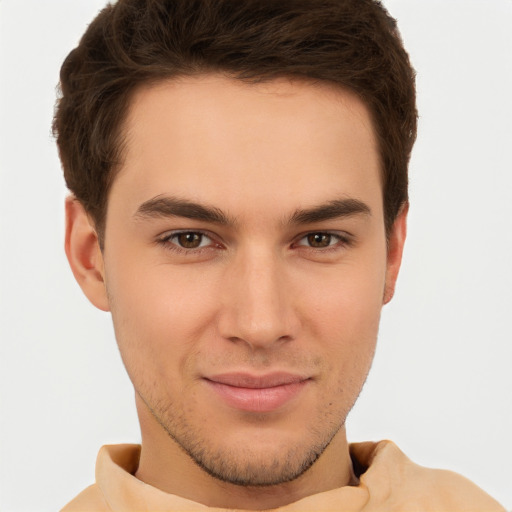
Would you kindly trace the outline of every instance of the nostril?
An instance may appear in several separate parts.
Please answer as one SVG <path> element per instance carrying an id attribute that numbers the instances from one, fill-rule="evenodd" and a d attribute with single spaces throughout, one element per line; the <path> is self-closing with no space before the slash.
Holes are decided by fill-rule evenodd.
<path id="1" fill-rule="evenodd" d="M 292 341 L 293 337 L 290 335 L 285 335 L 270 337 L 272 336 L 252 335 L 247 335 L 242 337 L 240 336 L 233 336 L 227 337 L 227 340 L 235 344 L 246 344 L 253 350 L 266 349 L 274 347 L 278 344 L 283 344 Z"/>

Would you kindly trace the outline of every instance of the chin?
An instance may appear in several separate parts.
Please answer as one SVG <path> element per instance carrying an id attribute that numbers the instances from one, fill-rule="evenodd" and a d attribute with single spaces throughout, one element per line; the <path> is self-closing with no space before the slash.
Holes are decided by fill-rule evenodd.
<path id="1" fill-rule="evenodd" d="M 197 453 L 188 453 L 194 462 L 210 475 L 218 480 L 235 485 L 247 487 L 266 487 L 275 486 L 295 480 L 310 468 L 325 450 L 328 443 L 324 446 L 315 446 L 305 449 L 295 448 L 266 449 L 258 446 L 257 448 L 236 450 L 232 448 L 213 453 L 205 450 Z"/>
<path id="2" fill-rule="evenodd" d="M 218 480 L 239 486 L 250 487 L 276 486 L 297 479 L 313 465 L 332 441 L 340 428 L 340 424 L 326 423 L 321 430 L 311 429 L 289 432 L 274 428 L 266 429 L 241 429 L 237 432 L 215 432 L 219 436 L 216 440 L 204 433 L 194 436 L 189 429 L 187 436 L 172 436 L 193 461 L 208 474 Z M 205 445 L 206 440 L 210 441 Z"/>

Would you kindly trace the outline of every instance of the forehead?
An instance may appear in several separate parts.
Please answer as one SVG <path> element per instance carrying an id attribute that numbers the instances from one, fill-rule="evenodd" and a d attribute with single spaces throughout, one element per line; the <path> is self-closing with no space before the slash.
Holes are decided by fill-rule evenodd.
<path id="1" fill-rule="evenodd" d="M 142 88 L 134 95 L 124 127 L 125 148 L 123 165 L 112 187 L 111 195 L 122 194 L 134 209 L 142 202 L 160 194 L 169 194 L 249 213 L 251 204 L 258 211 L 268 206 L 274 213 L 341 196 L 360 197 L 371 193 L 381 199 L 379 160 L 376 139 L 368 110 L 355 94 L 327 84 L 285 79 L 253 84 L 218 75 L 208 75 L 177 79 Z"/>

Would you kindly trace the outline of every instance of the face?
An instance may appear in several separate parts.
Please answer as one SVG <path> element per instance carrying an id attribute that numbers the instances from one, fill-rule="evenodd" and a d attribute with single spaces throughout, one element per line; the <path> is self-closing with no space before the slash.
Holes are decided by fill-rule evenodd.
<path id="1" fill-rule="evenodd" d="M 214 75 L 173 81 L 140 90 L 134 98 L 126 124 L 126 158 L 110 192 L 101 269 L 121 354 L 141 403 L 174 443 L 211 475 L 237 484 L 266 485 L 292 480 L 304 472 L 338 435 L 367 375 L 374 352 L 381 308 L 396 278 L 397 259 L 388 252 L 385 238 L 378 149 L 370 117 L 364 105 L 352 94 L 324 85 L 282 79 L 257 86 Z"/>

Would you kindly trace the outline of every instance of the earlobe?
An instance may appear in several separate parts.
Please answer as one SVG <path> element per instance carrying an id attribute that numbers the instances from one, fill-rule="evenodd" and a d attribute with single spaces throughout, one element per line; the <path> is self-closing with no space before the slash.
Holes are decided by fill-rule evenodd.
<path id="1" fill-rule="evenodd" d="M 409 206 L 406 202 L 402 207 L 394 222 L 389 236 L 387 254 L 387 264 L 385 288 L 383 299 L 383 303 L 386 304 L 393 298 L 396 283 L 401 264 L 403 251 L 407 230 L 407 217 Z"/>
<path id="2" fill-rule="evenodd" d="M 82 205 L 73 195 L 66 199 L 66 219 L 65 250 L 70 266 L 75 278 L 85 294 L 92 304 L 103 311 L 109 311 L 108 297 L 105 286 L 103 256 L 101 252 L 96 231 L 88 215 Z"/>

